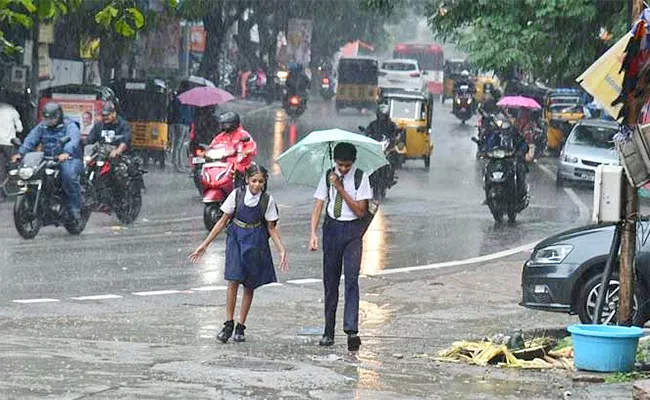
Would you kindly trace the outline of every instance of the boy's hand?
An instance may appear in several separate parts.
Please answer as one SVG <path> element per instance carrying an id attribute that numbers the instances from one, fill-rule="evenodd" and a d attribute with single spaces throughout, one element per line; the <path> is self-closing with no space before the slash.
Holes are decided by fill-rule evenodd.
<path id="1" fill-rule="evenodd" d="M 317 235 L 313 234 L 311 236 L 309 247 L 310 251 L 315 251 L 319 249 L 319 239 Z"/>
<path id="2" fill-rule="evenodd" d="M 192 252 L 188 258 L 191 263 L 196 263 L 201 259 L 204 254 L 207 248 L 200 246 L 193 253 Z"/>

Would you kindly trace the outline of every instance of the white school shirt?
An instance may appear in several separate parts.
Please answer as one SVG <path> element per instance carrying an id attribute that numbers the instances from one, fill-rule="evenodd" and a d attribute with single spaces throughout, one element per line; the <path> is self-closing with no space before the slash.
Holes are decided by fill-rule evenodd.
<path id="1" fill-rule="evenodd" d="M 327 212 L 330 218 L 340 221 L 351 221 L 360 219 L 352 210 L 344 200 L 339 218 L 334 218 L 334 205 L 337 194 L 337 191 L 334 185 L 330 185 L 329 198 L 325 174 L 324 174 L 314 195 L 315 198 L 329 203 L 327 206 Z M 354 201 L 369 200 L 373 199 L 373 192 L 370 185 L 368 175 L 364 172 L 358 191 L 355 187 L 354 177 L 357 168 L 353 166 L 348 173 L 344 176 L 343 183 L 345 191 L 350 195 Z M 337 175 L 342 176 L 336 167 L 334 170 Z"/>
<path id="2" fill-rule="evenodd" d="M 269 199 L 267 208 L 265 212 L 265 219 L 270 222 L 277 221 L 279 218 L 275 200 L 269 193 Z M 236 190 L 233 190 L 223 203 L 220 209 L 226 214 L 234 214 L 236 207 Z M 248 187 L 246 187 L 246 193 L 244 197 L 244 204 L 249 207 L 255 207 L 258 205 L 261 198 L 261 192 L 255 195 L 251 193 Z"/>

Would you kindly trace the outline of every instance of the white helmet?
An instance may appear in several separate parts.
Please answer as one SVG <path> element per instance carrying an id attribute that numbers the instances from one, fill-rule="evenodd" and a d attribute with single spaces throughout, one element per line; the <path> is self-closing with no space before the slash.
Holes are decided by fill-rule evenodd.
<path id="1" fill-rule="evenodd" d="M 380 115 L 388 115 L 390 109 L 388 105 L 384 103 L 383 103 L 379 105 L 377 109 L 377 114 Z"/>
<path id="2" fill-rule="evenodd" d="M 461 72 L 461 76 L 464 77 L 468 77 L 470 76 L 469 71 L 465 70 L 464 70 Z"/>

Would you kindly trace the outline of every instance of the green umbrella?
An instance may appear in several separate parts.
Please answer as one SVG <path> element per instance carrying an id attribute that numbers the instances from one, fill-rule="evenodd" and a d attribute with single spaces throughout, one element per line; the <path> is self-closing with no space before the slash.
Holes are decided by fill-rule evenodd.
<path id="1" fill-rule="evenodd" d="M 369 174 L 388 164 L 381 143 L 365 136 L 339 129 L 331 129 L 327 130 L 314 131 L 279 156 L 277 161 L 286 180 L 291 183 L 316 187 L 328 169 L 334 165 L 333 156 L 333 149 L 338 143 L 345 142 L 353 144 L 357 149 L 357 159 L 354 165 Z"/>

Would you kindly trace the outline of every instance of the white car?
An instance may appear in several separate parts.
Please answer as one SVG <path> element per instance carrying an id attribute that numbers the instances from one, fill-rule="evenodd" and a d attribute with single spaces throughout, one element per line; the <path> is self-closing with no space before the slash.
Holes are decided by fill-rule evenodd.
<path id="1" fill-rule="evenodd" d="M 392 59 L 382 61 L 379 70 L 379 86 L 383 89 L 397 89 L 413 91 L 423 91 L 425 87 L 424 75 L 427 73 L 422 71 L 419 66 L 417 60 L 407 59 Z"/>

